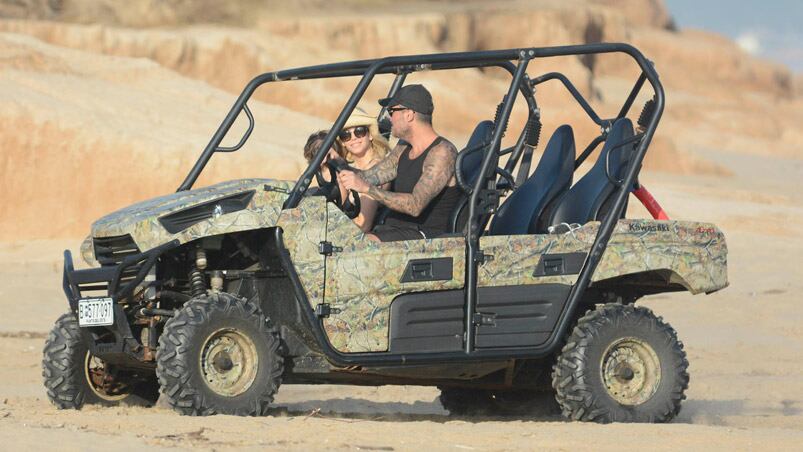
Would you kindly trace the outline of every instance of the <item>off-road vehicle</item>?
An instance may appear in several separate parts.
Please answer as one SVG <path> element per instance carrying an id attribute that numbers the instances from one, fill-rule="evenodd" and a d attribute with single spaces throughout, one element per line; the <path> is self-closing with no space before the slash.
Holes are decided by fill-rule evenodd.
<path id="1" fill-rule="evenodd" d="M 538 391 L 553 390 L 564 415 L 575 420 L 657 422 L 668 421 L 678 413 L 689 380 L 684 349 L 674 330 L 651 310 L 633 304 L 646 295 L 675 291 L 710 293 L 727 287 L 725 239 L 713 224 L 668 220 L 637 179 L 664 107 L 664 93 L 653 65 L 636 49 L 626 44 L 587 45 L 393 57 L 298 68 L 259 75 L 246 86 L 177 192 L 135 204 L 95 221 L 80 253 L 92 268 L 75 270 L 70 252 L 65 250 L 63 285 L 69 306 L 46 340 L 43 364 L 47 395 L 58 408 L 79 408 L 87 402 L 111 403 L 136 399 L 153 402 L 160 391 L 174 410 L 187 415 L 266 415 L 280 384 L 430 385 L 440 387 L 443 406 L 457 415 L 525 407 Z M 512 79 L 495 112 L 479 123 L 456 163 L 456 175 L 464 198 L 452 214 L 451 233 L 429 239 L 374 243 L 350 219 L 360 207 L 356 198 L 345 213 L 335 185 L 320 170 L 326 151 L 376 75 L 387 74 L 390 96 L 403 86 L 409 73 L 492 67 L 504 69 Z M 295 182 L 251 178 L 191 189 L 212 154 L 241 148 L 256 125 L 247 103 L 256 88 L 268 82 L 356 76 L 360 79 L 313 160 Z M 526 72 L 530 61 L 558 56 L 614 53 L 632 57 L 641 73 L 615 118 L 601 118 L 566 76 L 556 71 L 532 77 Z M 543 113 L 536 101 L 536 86 L 552 80 L 562 84 L 602 132 L 577 155 L 572 126 L 557 127 L 530 173 Z M 250 125 L 236 146 L 223 148 L 220 143 L 242 111 Z M 634 191 L 654 215 L 655 219 L 625 219 L 626 204 Z M 628 116 L 646 81 L 652 87 L 635 128 Z M 508 124 L 516 99 L 530 112 L 522 125 Z M 602 145 L 595 162 L 581 177 L 574 173 Z M 332 162 L 324 171 L 333 173 L 343 168 Z M 509 146 L 501 146 L 506 132 Z"/>

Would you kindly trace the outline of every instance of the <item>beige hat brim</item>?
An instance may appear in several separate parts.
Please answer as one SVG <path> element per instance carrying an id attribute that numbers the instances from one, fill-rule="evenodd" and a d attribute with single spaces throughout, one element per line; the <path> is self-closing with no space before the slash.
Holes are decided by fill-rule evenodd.
<path id="1" fill-rule="evenodd" d="M 377 123 L 376 116 L 372 116 L 360 107 L 356 107 L 344 125 L 343 129 L 359 126 L 369 126 L 370 132 L 372 136 L 379 135 L 378 125 Z"/>

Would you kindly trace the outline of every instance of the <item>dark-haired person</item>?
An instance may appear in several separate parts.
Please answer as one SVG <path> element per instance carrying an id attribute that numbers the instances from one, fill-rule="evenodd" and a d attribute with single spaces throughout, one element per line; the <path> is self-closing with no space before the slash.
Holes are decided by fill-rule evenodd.
<path id="1" fill-rule="evenodd" d="M 430 93 L 421 85 L 414 84 L 402 87 L 394 96 L 380 100 L 380 105 L 385 106 L 391 121 L 391 133 L 401 140 L 386 157 L 370 169 L 356 172 L 342 171 L 337 175 L 342 188 L 352 189 L 377 201 L 391 210 L 384 223 L 373 228 L 367 238 L 379 241 L 409 240 L 435 237 L 446 232 L 448 228 L 449 216 L 459 199 L 459 192 L 454 174 L 457 149 L 451 142 L 437 134 L 432 125 L 434 107 Z M 393 191 L 385 190 L 382 185 L 393 181 Z"/>
<path id="2" fill-rule="evenodd" d="M 303 150 L 303 154 L 307 162 L 307 163 L 311 162 L 317 152 L 320 148 L 328 132 L 327 130 L 319 130 L 309 136 Z M 344 158 L 344 153 L 339 143 L 335 142 L 324 159 L 323 164 L 330 158 Z"/>

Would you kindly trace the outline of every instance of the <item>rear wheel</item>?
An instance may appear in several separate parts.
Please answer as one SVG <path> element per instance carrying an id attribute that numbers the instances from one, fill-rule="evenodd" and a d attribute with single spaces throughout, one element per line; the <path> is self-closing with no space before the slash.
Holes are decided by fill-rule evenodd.
<path id="1" fill-rule="evenodd" d="M 159 393 L 155 375 L 143 375 L 111 365 L 92 354 L 81 340 L 81 333 L 77 321 L 72 313 L 66 313 L 58 319 L 46 341 L 43 353 L 43 376 L 49 400 L 60 409 L 79 409 L 85 404 L 117 405 L 119 404 L 152 405 L 157 401 Z"/>
<path id="2" fill-rule="evenodd" d="M 160 384 L 169 404 L 177 411 L 189 415 L 233 414 L 238 415 L 265 415 L 280 384 L 283 370 L 283 359 L 279 351 L 280 341 L 278 334 L 255 303 L 223 293 L 200 296 L 191 300 L 167 323 L 159 341 L 157 357 L 157 373 Z"/>
<path id="3" fill-rule="evenodd" d="M 603 422 L 667 422 L 678 414 L 689 379 L 687 371 L 688 365 L 682 343 L 678 339 L 675 331 L 647 308 L 609 304 L 588 313 L 579 320 L 553 369 L 553 387 L 557 393 L 556 397 L 564 415 L 575 420 Z"/>

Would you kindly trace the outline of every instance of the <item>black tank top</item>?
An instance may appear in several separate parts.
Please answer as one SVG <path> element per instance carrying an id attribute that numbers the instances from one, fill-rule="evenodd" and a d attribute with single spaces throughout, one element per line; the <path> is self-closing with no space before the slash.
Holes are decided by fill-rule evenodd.
<path id="1" fill-rule="evenodd" d="M 392 226 L 417 229 L 425 234 L 429 238 L 445 233 L 448 229 L 449 218 L 460 197 L 460 192 L 457 186 L 450 187 L 446 186 L 425 208 L 419 216 L 415 217 L 391 210 L 384 224 Z M 439 136 L 429 145 L 421 155 L 414 159 L 409 159 L 409 154 L 413 147 L 409 144 L 400 156 L 397 168 L 397 176 L 393 183 L 393 191 L 399 193 L 412 193 L 414 187 L 422 175 L 424 162 L 430 150 L 446 139 Z"/>

